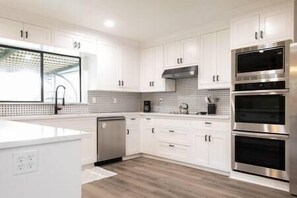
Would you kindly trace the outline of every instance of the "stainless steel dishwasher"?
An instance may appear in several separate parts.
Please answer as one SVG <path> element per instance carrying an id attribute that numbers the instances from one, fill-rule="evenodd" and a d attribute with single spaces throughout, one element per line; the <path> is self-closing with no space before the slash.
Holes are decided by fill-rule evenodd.
<path id="1" fill-rule="evenodd" d="M 97 118 L 97 163 L 95 163 L 95 165 L 99 165 L 103 163 L 117 161 L 122 160 L 122 157 L 125 156 L 126 144 L 126 138 L 125 127 L 126 129 L 125 117 L 99 117 L 101 118 Z"/>

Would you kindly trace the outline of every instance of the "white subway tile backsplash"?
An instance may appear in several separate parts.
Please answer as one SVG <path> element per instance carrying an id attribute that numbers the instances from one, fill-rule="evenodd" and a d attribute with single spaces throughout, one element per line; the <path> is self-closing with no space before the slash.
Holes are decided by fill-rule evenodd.
<path id="1" fill-rule="evenodd" d="M 152 111 L 157 112 L 168 113 L 172 111 L 179 111 L 178 107 L 183 103 L 188 103 L 190 113 L 194 113 L 202 111 L 207 111 L 207 105 L 204 100 L 204 97 L 209 96 L 216 97 L 220 99 L 217 105 L 217 114 L 230 114 L 230 90 L 198 90 L 197 86 L 197 78 L 185 79 L 177 80 L 177 92 L 161 93 L 132 93 L 122 92 L 100 91 L 88 91 L 88 98 L 89 104 L 67 104 L 63 108 L 58 114 L 70 114 L 116 112 L 136 112 L 143 111 L 143 101 L 150 100 L 152 104 Z M 54 104 L 0 104 L 0 116 L 31 115 L 46 115 L 54 113 Z M 162 98 L 162 103 L 160 103 L 160 98 Z"/>
<path id="2" fill-rule="evenodd" d="M 193 78 L 191 79 L 183 79 L 177 80 L 177 87 L 176 92 L 164 93 L 142 93 L 142 101 L 150 100 L 152 104 L 152 111 L 157 112 L 168 113 L 174 111 L 179 111 L 179 106 L 183 103 L 187 103 L 189 106 L 189 113 L 195 113 L 203 111 L 207 111 L 207 105 L 204 98 L 208 96 L 215 97 L 220 99 L 217 105 L 217 114 L 221 114 L 226 115 L 230 114 L 230 89 L 218 90 L 198 90 L 197 78 Z M 162 98 L 162 104 L 159 103 L 160 98 Z"/>

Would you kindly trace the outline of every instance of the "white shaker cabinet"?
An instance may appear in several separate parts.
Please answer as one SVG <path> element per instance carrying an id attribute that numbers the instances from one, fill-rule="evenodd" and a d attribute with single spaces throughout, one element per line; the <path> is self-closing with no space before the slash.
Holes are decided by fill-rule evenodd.
<path id="1" fill-rule="evenodd" d="M 141 121 L 141 152 L 145 154 L 147 154 L 154 155 L 155 153 L 156 140 L 155 133 L 155 127 L 153 124 L 153 119 L 149 117 L 143 117 Z"/>
<path id="2" fill-rule="evenodd" d="M 140 122 L 140 118 L 137 116 L 131 116 L 127 117 L 126 118 L 126 156 L 127 156 L 140 153 L 141 149 L 141 143 L 140 145 L 141 139 Z"/>
<path id="3" fill-rule="evenodd" d="M 121 89 L 122 83 L 120 79 L 120 47 L 116 45 L 108 43 L 100 43 L 98 47 L 98 51 L 97 72 L 97 86 L 93 89 L 101 90 L 116 91 Z"/>
<path id="4" fill-rule="evenodd" d="M 55 46 L 68 49 L 76 50 L 87 53 L 96 54 L 96 40 L 91 38 L 80 36 L 73 34 L 56 30 L 54 33 L 54 37 L 53 41 Z"/>
<path id="5" fill-rule="evenodd" d="M 0 18 L 0 29 L 1 29 L 0 33 L 0 37 L 12 39 L 18 40 L 22 40 L 24 38 L 22 38 L 24 33 L 23 30 L 23 23 L 21 22 L 10 20 L 2 18 Z"/>
<path id="6" fill-rule="evenodd" d="M 208 143 L 209 147 L 209 167 L 215 169 L 222 170 L 226 170 L 227 168 L 227 134 L 224 132 L 212 132 L 214 133 L 209 133 Z"/>
<path id="7" fill-rule="evenodd" d="M 139 52 L 137 48 L 122 47 L 118 45 L 110 43 L 102 43 L 104 42 L 98 44 L 98 49 L 97 71 L 95 76 L 96 80 L 96 85 L 94 85 L 89 89 L 94 90 L 119 91 L 124 91 L 135 92 L 139 91 Z"/>
<path id="8" fill-rule="evenodd" d="M 144 92 L 158 92 L 175 91 L 175 81 L 173 80 L 164 79 L 162 78 L 162 74 L 164 70 L 163 53 L 163 46 L 159 46 L 155 47 L 146 49 L 143 49 L 141 53 L 141 91 Z"/>
<path id="9" fill-rule="evenodd" d="M 197 37 L 193 37 L 193 38 L 186 39 L 179 41 L 172 42 L 165 45 L 164 50 L 165 65 L 165 69 L 167 69 L 179 67 L 183 67 L 187 66 L 198 65 L 198 41 Z"/>
<path id="10" fill-rule="evenodd" d="M 265 10 L 261 10 L 256 13 L 244 16 L 238 16 L 233 18 L 231 22 L 231 48 L 234 49 L 276 42 L 290 39 L 294 41 L 294 5 L 291 1 L 282 5 L 276 6 L 278 7 L 266 8 Z"/>
<path id="11" fill-rule="evenodd" d="M 16 21 L 2 18 L 0 18 L 0 27 L 1 31 L 0 33 L 0 37 L 11 39 L 18 40 L 35 43 L 40 44 L 50 45 L 51 43 L 51 39 L 52 33 L 50 29 L 48 28 Z"/>
<path id="12" fill-rule="evenodd" d="M 230 38 L 230 34 L 229 29 L 225 29 L 227 30 L 223 30 L 207 34 L 201 35 L 200 42 L 200 63 L 198 69 L 198 89 L 219 89 L 230 88 L 231 78 L 231 61 Z"/>
<path id="13" fill-rule="evenodd" d="M 125 91 L 139 91 L 140 88 L 139 83 L 140 80 L 139 75 L 140 70 L 139 67 L 139 50 L 134 48 L 122 47 L 121 50 L 121 62 L 120 73 L 121 75 L 120 80 L 122 84 L 121 88 Z"/>
<path id="14" fill-rule="evenodd" d="M 226 170 L 227 168 L 227 136 L 225 132 L 207 132 L 205 133 L 201 131 L 199 131 L 194 133 L 194 140 L 192 158 L 192 162 L 197 165 L 210 167 L 211 168 L 219 170 Z"/>

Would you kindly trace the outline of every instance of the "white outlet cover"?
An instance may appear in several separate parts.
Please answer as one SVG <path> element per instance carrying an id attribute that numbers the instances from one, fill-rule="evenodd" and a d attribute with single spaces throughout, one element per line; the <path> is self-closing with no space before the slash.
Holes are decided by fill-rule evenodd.
<path id="1" fill-rule="evenodd" d="M 96 97 L 92 97 L 92 103 L 96 103 Z"/>
<path id="2" fill-rule="evenodd" d="M 115 103 L 117 103 L 117 98 L 113 98 L 113 103 L 117 104 Z"/>
<path id="3" fill-rule="evenodd" d="M 14 175 L 18 175 L 28 173 L 34 172 L 38 170 L 38 154 L 37 150 L 33 150 L 35 151 L 22 151 L 13 153 L 12 157 L 13 159 L 13 165 Z"/>

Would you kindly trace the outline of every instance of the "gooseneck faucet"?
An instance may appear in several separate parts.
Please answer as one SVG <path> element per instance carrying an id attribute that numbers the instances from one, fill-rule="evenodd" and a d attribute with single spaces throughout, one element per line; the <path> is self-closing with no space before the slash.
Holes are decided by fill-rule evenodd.
<path id="1" fill-rule="evenodd" d="M 58 85 L 60 86 L 57 86 L 55 93 L 55 103 L 54 110 L 54 114 L 58 114 L 58 110 L 62 110 L 62 107 L 58 107 L 58 90 L 61 86 L 64 90 L 64 92 L 62 100 L 62 106 L 65 106 L 65 94 L 66 88 L 62 85 Z"/>

